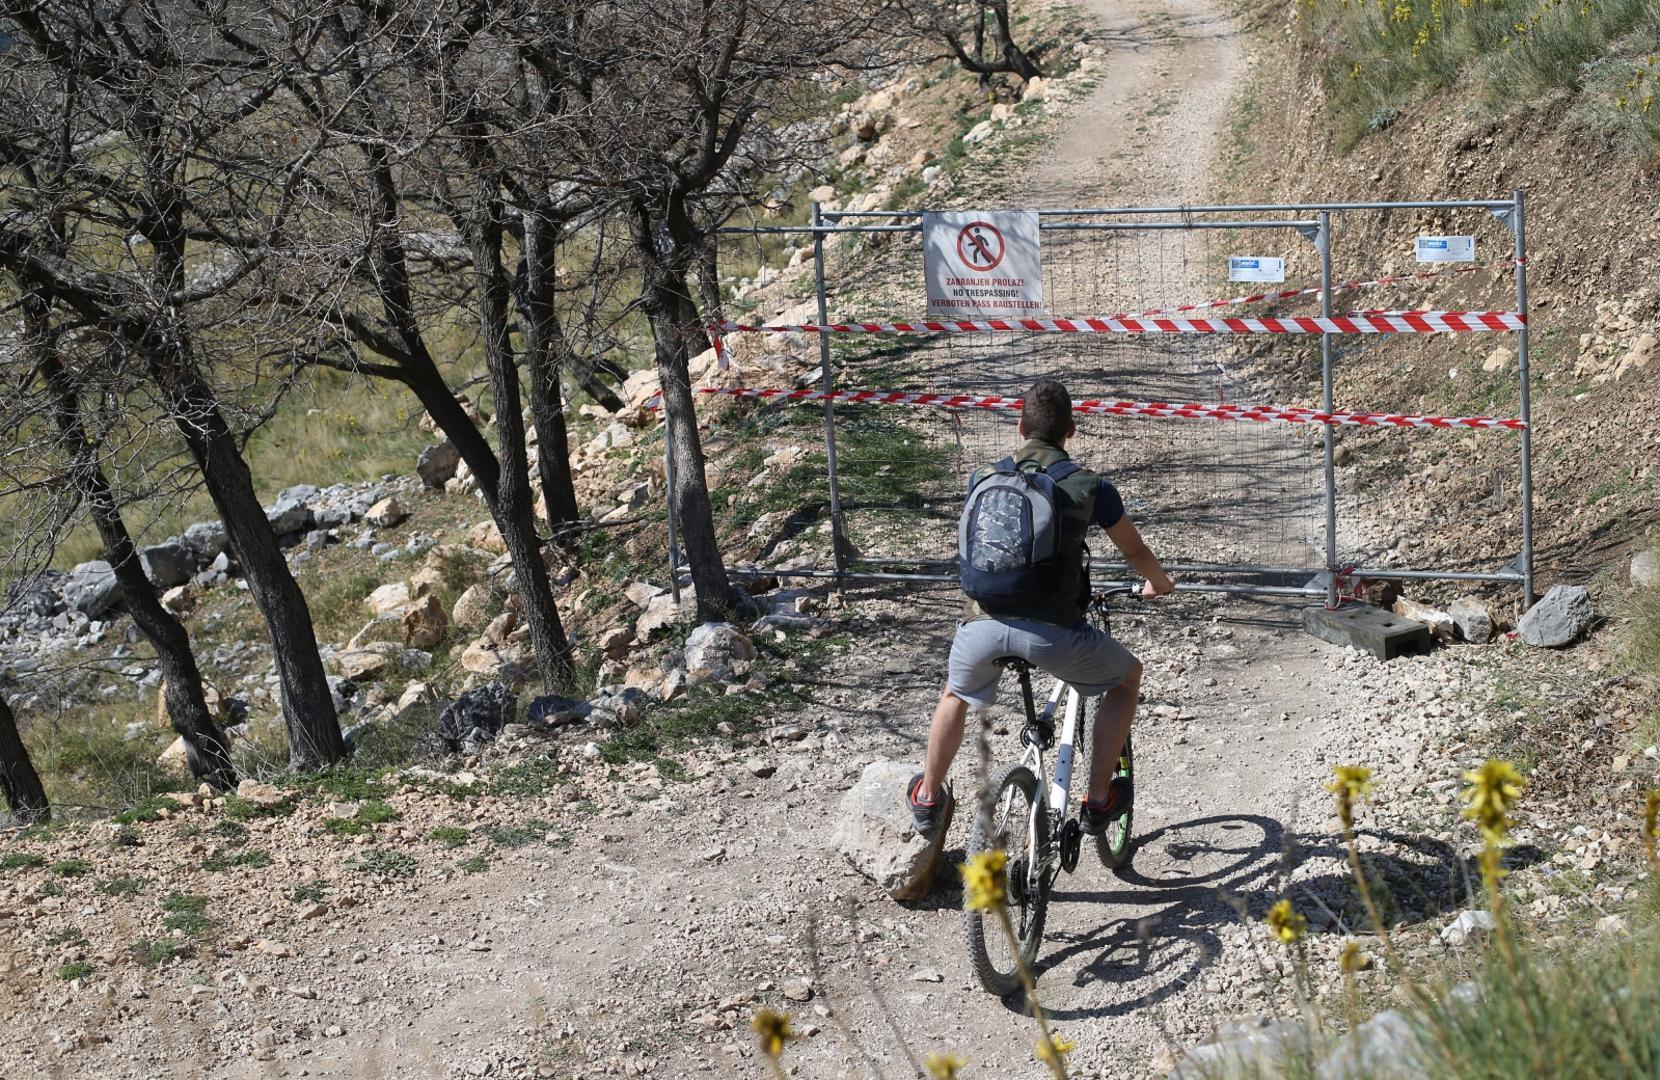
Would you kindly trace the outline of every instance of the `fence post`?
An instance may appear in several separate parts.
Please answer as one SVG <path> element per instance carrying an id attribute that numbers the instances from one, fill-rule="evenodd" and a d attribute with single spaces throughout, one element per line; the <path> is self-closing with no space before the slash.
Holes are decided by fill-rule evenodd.
<path id="1" fill-rule="evenodd" d="M 1531 431 L 1529 345 L 1530 330 L 1527 324 L 1528 304 L 1524 201 L 1525 189 L 1519 188 L 1514 191 L 1514 207 L 1511 224 L 1514 240 L 1516 303 L 1523 322 L 1518 338 L 1519 412 L 1524 425 L 1520 435 L 1520 485 L 1522 501 L 1522 547 L 1521 556 L 1525 610 L 1533 605 L 1536 595 L 1534 583 L 1532 520 Z"/>
<path id="2" fill-rule="evenodd" d="M 1336 523 L 1335 452 L 1335 431 L 1332 424 L 1322 424 L 1323 448 L 1326 582 L 1326 602 L 1328 607 L 1336 607 L 1339 602 Z M 1328 319 L 1332 316 L 1331 226 L 1330 211 L 1321 211 L 1318 215 L 1319 227 L 1317 245 L 1320 263 L 1321 316 Z M 1328 414 L 1334 411 L 1334 381 L 1332 336 L 1328 331 L 1321 334 L 1322 384 L 1323 411 Z"/>
<path id="3" fill-rule="evenodd" d="M 676 607 L 680 605 L 681 593 L 678 577 L 680 558 L 678 543 L 678 524 L 676 508 L 676 474 L 673 449 L 673 440 L 668 409 L 663 407 L 663 427 L 665 447 L 665 472 L 669 562 L 671 591 Z"/>
<path id="4" fill-rule="evenodd" d="M 844 523 L 839 493 L 834 401 L 826 396 L 824 407 L 827 473 L 831 518 L 833 557 L 839 583 L 846 571 Z M 818 324 L 822 326 L 828 323 L 828 313 L 825 280 L 824 237 L 820 204 L 815 201 L 811 205 L 815 282 Z M 834 392 L 835 384 L 828 333 L 819 333 L 823 391 L 828 395 Z"/>

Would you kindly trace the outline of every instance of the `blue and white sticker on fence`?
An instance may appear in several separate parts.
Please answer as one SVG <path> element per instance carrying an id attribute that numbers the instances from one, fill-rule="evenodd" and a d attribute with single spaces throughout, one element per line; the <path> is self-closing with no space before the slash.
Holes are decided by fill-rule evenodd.
<path id="1" fill-rule="evenodd" d="M 1416 260 L 1421 263 L 1450 263 L 1475 261 L 1475 236 L 1436 236 L 1422 235 L 1417 238 L 1416 247 Z"/>
<path id="2" fill-rule="evenodd" d="M 1229 280 L 1248 282 L 1285 282 L 1284 258 L 1276 257 L 1247 256 L 1229 256 Z"/>

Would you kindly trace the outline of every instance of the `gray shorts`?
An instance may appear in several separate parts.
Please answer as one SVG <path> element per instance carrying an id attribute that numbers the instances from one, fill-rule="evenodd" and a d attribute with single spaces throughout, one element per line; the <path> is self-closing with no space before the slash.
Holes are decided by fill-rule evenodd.
<path id="1" fill-rule="evenodd" d="M 948 662 L 947 690 L 974 708 L 988 708 L 995 703 L 1003 670 L 996 661 L 1010 656 L 1023 658 L 1041 670 L 1070 684 L 1083 696 L 1099 695 L 1123 683 L 1139 662 L 1131 652 L 1105 632 L 1085 621 L 1070 628 L 1029 620 L 981 619 L 961 624 L 956 632 Z"/>

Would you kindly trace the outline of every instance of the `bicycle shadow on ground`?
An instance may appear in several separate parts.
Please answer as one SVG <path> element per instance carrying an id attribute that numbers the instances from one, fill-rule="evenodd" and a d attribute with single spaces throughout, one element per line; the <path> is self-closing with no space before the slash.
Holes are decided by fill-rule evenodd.
<path id="1" fill-rule="evenodd" d="M 1118 1017 L 1160 1003 L 1185 989 L 1223 954 L 1221 929 L 1230 924 L 1259 922 L 1269 906 L 1286 891 L 1316 922 L 1315 932 L 1346 933 L 1359 928 L 1322 916 L 1312 898 L 1352 890 L 1345 846 L 1337 836 L 1287 836 L 1280 821 L 1259 815 L 1220 815 L 1169 824 L 1139 839 L 1135 858 L 1151 872 L 1132 866 L 1117 874 L 1122 887 L 1085 891 L 1066 890 L 1064 878 L 1051 897 L 1049 931 L 1036 968 L 1039 976 L 1081 963 L 1069 976 L 1073 988 L 1120 988 L 1108 1003 L 1067 1009 L 1053 993 L 1044 998 L 1056 1020 Z M 1382 832 L 1372 834 L 1397 850 L 1365 850 L 1362 858 L 1375 893 L 1392 893 L 1401 901 L 1385 917 L 1390 924 L 1439 917 L 1469 905 L 1476 872 L 1472 858 L 1431 837 Z M 1110 907 L 1132 911 L 1082 932 L 1054 928 L 1067 922 L 1068 911 L 1099 910 Z M 1546 855 L 1526 844 L 1507 853 L 1507 865 L 1530 865 Z M 1317 861 L 1332 867 L 1310 876 L 1296 876 L 1294 870 Z M 1007 1004 L 1015 1012 L 1024 1008 L 1018 994 Z M 1408 900 L 1402 883 L 1414 883 Z"/>

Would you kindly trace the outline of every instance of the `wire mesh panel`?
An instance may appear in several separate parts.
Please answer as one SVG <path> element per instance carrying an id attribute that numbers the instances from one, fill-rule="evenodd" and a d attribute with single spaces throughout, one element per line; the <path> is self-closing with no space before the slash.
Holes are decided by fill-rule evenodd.
<path id="1" fill-rule="evenodd" d="M 1509 311 L 1517 308 L 1511 230 L 1485 206 L 1426 209 L 1367 203 L 1326 223 L 1314 208 L 1042 212 L 1043 300 L 1048 323 L 1043 330 L 802 334 L 792 346 L 830 361 L 795 384 L 833 389 L 1016 398 L 1040 378 L 1057 378 L 1082 402 L 1160 402 L 1216 408 L 1249 406 L 1322 407 L 1322 337 L 1317 333 L 1220 334 L 1166 320 L 1305 319 L 1325 314 Z M 1515 430 L 1334 428 L 1332 554 L 1327 556 L 1325 425 L 1244 420 L 1150 418 L 1080 412 L 1070 452 L 1117 484 L 1133 517 L 1163 559 L 1207 580 L 1303 582 L 1319 571 L 1357 565 L 1492 573 L 1520 548 L 1524 469 Z M 798 500 L 789 545 L 765 545 L 776 564 L 949 571 L 966 476 L 1019 447 L 1016 413 L 967 405 L 815 403 L 740 409 L 745 419 L 802 438 L 817 426 L 820 449 L 798 452 L 781 487 L 826 494 Z M 1516 416 L 1522 409 L 1516 337 L 1477 333 L 1344 334 L 1331 336 L 1335 410 L 1451 416 Z M 828 323 L 920 323 L 926 316 L 920 232 L 912 215 L 852 218 L 821 233 L 828 270 L 822 287 Z M 1473 236 L 1479 257 L 1494 267 L 1419 266 L 1413 248 L 1418 235 Z M 1233 255 L 1283 261 L 1283 281 L 1230 282 Z M 1077 332 L 1062 320 L 1121 319 L 1132 329 L 1180 329 L 1171 333 Z M 1322 304 L 1321 235 L 1332 253 L 1330 308 Z M 791 308 L 803 322 L 819 322 L 811 297 Z M 833 518 L 844 542 L 838 557 L 830 548 Z M 727 495 L 729 505 L 753 504 L 753 496 Z M 1097 550 L 1097 563 L 1115 561 L 1117 552 Z"/>

